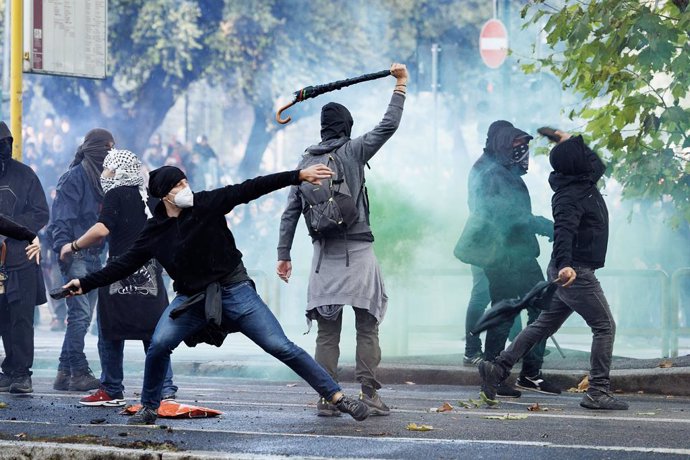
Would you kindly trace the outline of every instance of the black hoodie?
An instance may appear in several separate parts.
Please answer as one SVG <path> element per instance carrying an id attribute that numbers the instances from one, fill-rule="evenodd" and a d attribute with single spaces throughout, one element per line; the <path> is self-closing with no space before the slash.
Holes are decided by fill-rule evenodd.
<path id="1" fill-rule="evenodd" d="M 499 253 L 493 264 L 504 264 L 511 260 L 521 260 L 539 257 L 539 246 L 535 234 L 552 237 L 553 225 L 547 218 L 532 215 L 531 202 L 529 192 L 519 172 L 513 169 L 510 159 L 512 151 L 512 142 L 516 138 L 528 135 L 505 121 L 493 122 L 489 129 L 484 152 L 471 169 L 468 182 L 468 201 L 470 212 L 492 226 L 492 231 L 498 237 L 486 242 Z M 488 253 L 493 252 L 491 248 L 481 248 Z"/>
<path id="2" fill-rule="evenodd" d="M 552 198 L 552 208 L 554 220 L 554 241 L 552 257 L 558 269 L 581 266 L 596 269 L 604 266 L 608 240 L 608 213 L 606 205 L 596 186 L 597 181 L 601 178 L 605 170 L 605 166 L 599 158 L 584 142 L 581 136 L 575 136 L 553 148 L 549 155 L 550 163 L 554 169 L 549 178 L 549 182 L 555 193 Z"/>
<path id="3" fill-rule="evenodd" d="M 10 158 L 3 162 L 5 174 L 0 179 L 0 213 L 35 234 L 48 222 L 48 207 L 44 191 L 39 179 L 29 166 Z M 34 261 L 29 261 L 25 254 L 26 242 L 8 238 L 7 245 L 6 265 L 8 270 L 17 270 L 36 265 Z M 0 141 L 12 137 L 11 133 L 4 122 L 0 122 Z"/>

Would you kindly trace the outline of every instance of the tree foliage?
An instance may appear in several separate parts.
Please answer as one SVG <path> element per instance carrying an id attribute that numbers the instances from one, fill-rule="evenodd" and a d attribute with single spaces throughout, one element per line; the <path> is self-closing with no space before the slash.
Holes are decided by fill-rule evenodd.
<path id="1" fill-rule="evenodd" d="M 690 104 L 688 92 L 690 77 L 690 14 L 686 9 L 688 1 L 590 0 L 564 1 L 563 7 L 555 8 L 545 1 L 534 1 L 524 7 L 523 16 L 531 12 L 530 23 L 540 23 L 546 19 L 544 28 L 548 44 L 556 51 L 536 63 L 524 66 L 528 72 L 547 68 L 560 78 L 565 88 L 570 88 L 582 96 L 582 103 L 568 114 L 571 119 L 584 119 L 584 131 L 595 147 L 608 153 L 610 157 L 610 174 L 624 186 L 624 196 L 657 200 L 670 195 L 678 211 L 676 218 L 690 220 Z"/>

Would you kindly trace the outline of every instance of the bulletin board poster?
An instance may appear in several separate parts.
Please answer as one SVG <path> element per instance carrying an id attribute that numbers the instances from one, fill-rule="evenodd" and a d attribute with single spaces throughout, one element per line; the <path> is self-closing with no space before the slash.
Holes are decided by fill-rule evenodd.
<path id="1" fill-rule="evenodd" d="M 30 37 L 30 72 L 99 79 L 106 79 L 107 53 L 107 0 L 28 0 L 25 4 L 25 16 L 31 30 Z"/>

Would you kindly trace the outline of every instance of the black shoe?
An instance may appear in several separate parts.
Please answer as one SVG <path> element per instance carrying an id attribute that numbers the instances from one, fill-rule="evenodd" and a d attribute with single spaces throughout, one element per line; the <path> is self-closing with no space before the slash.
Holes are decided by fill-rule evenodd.
<path id="1" fill-rule="evenodd" d="M 53 389 L 59 391 L 69 391 L 69 386 L 70 379 L 71 377 L 69 371 L 58 370 L 56 377 L 53 384 Z"/>
<path id="2" fill-rule="evenodd" d="M 464 355 L 463 360 L 463 365 L 466 366 L 478 366 L 478 365 L 483 359 L 483 355 L 480 353 L 476 354 L 470 355 Z"/>
<path id="3" fill-rule="evenodd" d="M 12 384 L 15 380 L 14 378 L 6 374 L 2 373 L 0 373 L 0 392 L 7 392 L 9 391 Z"/>
<path id="4" fill-rule="evenodd" d="M 157 417 L 157 410 L 153 409 L 146 406 L 142 406 L 127 422 L 128 425 L 152 425 L 156 423 Z"/>
<path id="5" fill-rule="evenodd" d="M 368 417 L 369 413 L 369 409 L 367 405 L 363 402 L 356 399 L 353 399 L 343 395 L 337 402 L 335 405 L 339 411 L 351 415 L 351 417 L 358 421 L 363 421 Z"/>
<path id="6" fill-rule="evenodd" d="M 18 377 L 11 385 L 8 392 L 15 394 L 23 394 L 32 393 L 33 391 L 31 377 L 27 375 L 23 377 Z"/>
<path id="7" fill-rule="evenodd" d="M 561 389 L 544 379 L 543 375 L 541 373 L 534 377 L 520 376 L 516 382 L 516 386 L 523 389 L 538 392 L 540 393 L 556 395 L 561 394 Z"/>
<path id="8" fill-rule="evenodd" d="M 479 373 L 482 381 L 481 390 L 487 399 L 491 400 L 495 400 L 497 394 L 497 390 L 499 386 L 505 379 L 508 375 L 508 373 L 494 363 L 487 361 L 481 361 L 478 366 Z"/>
<path id="9" fill-rule="evenodd" d="M 369 415 L 384 416 L 390 415 L 390 409 L 381 399 L 378 393 L 374 391 L 374 396 L 372 397 L 367 396 L 364 392 L 360 392 L 359 400 L 365 403 L 368 407 L 369 411 Z"/>
<path id="10" fill-rule="evenodd" d="M 629 404 L 616 398 L 608 392 L 603 392 L 596 390 L 588 390 L 581 401 L 580 406 L 588 409 L 601 410 L 626 410 L 629 408 Z"/>
<path id="11" fill-rule="evenodd" d="M 513 387 L 503 382 L 496 387 L 496 392 L 497 396 L 507 398 L 517 398 L 521 397 L 521 392 Z"/>
<path id="12" fill-rule="evenodd" d="M 87 369 L 88 370 L 82 372 L 78 374 L 72 375 L 69 381 L 68 390 L 71 391 L 81 391 L 79 392 L 94 390 L 100 388 L 100 380 L 94 376 L 91 370 Z"/>
<path id="13" fill-rule="evenodd" d="M 161 400 L 161 401 L 166 400 L 175 400 L 176 398 L 176 394 L 174 393 L 162 397 Z"/>
<path id="14" fill-rule="evenodd" d="M 317 415 L 322 417 L 326 417 L 341 416 L 342 414 L 335 405 L 329 402 L 324 398 L 320 398 L 316 405 L 317 409 Z"/>

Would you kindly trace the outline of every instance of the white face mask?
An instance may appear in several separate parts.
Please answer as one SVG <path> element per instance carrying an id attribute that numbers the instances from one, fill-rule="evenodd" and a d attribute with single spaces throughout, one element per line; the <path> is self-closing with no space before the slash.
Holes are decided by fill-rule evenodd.
<path id="1" fill-rule="evenodd" d="M 174 204 L 180 208 L 187 208 L 193 206 L 193 201 L 194 197 L 192 192 L 189 186 L 187 186 L 174 195 L 173 200 Z"/>

